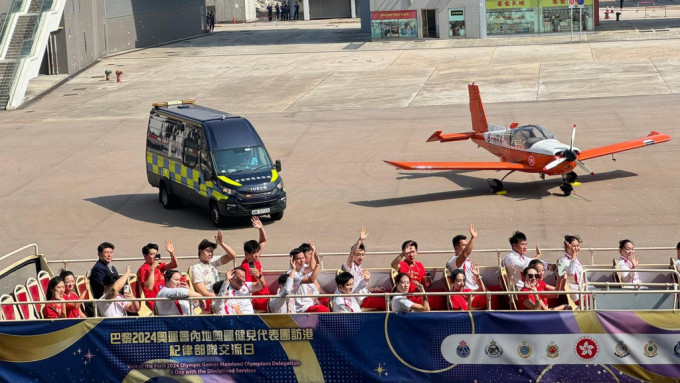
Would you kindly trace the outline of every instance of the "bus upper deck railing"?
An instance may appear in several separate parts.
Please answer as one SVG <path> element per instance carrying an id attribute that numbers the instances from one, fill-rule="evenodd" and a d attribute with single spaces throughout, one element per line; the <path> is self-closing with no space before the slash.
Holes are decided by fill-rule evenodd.
<path id="1" fill-rule="evenodd" d="M 593 296 L 602 295 L 628 295 L 632 294 L 649 295 L 662 293 L 672 295 L 673 299 L 673 308 L 656 310 L 654 311 L 678 311 L 678 295 L 680 291 L 677 284 L 652 283 L 641 284 L 647 287 L 665 286 L 674 288 L 669 290 L 643 289 L 634 290 L 621 288 L 616 290 L 540 291 L 495 291 L 473 292 L 430 292 L 405 294 L 396 292 L 370 293 L 371 297 L 384 297 L 386 304 L 386 311 L 390 311 L 391 298 L 395 296 L 444 296 L 448 299 L 452 296 L 463 296 L 470 297 L 480 295 L 487 296 L 487 311 L 524 311 L 522 310 L 491 310 L 491 296 L 521 296 L 530 294 L 545 295 L 577 294 Z M 88 303 L 93 305 L 96 318 L 98 313 L 97 302 L 118 302 L 122 300 L 126 302 L 173 301 L 178 300 L 173 298 L 121 298 L 119 299 L 81 299 L 62 301 L 48 300 L 17 302 L 3 302 L 2 305 L 14 306 L 54 304 L 58 302 L 65 303 Z M 215 300 L 281 298 L 277 295 L 249 295 L 245 296 L 192 297 L 180 299 L 194 302 Z M 366 297 L 366 294 L 335 294 L 301 295 L 289 294 L 284 298 L 289 305 L 294 298 L 327 298 L 331 299 L 335 297 Z M 598 309 L 595 304 L 598 300 L 594 299 L 595 307 L 586 308 L 581 305 L 580 310 L 597 311 L 618 311 L 616 310 Z M 614 284 L 622 287 L 629 286 L 642 286 L 637 284 L 623 283 Z M 257 315 L 267 315 L 276 313 L 262 312 L 256 312 Z M 542 311 L 540 310 L 528 310 L 532 311 Z M 574 307 L 570 309 L 578 309 Z"/>
<path id="2" fill-rule="evenodd" d="M 500 266 L 503 258 L 509 251 L 508 249 L 474 249 L 472 252 L 472 258 L 484 257 L 484 254 L 496 254 L 497 265 Z M 581 248 L 581 253 L 585 253 L 589 255 L 590 261 L 590 265 L 596 265 L 595 260 L 596 254 L 605 253 L 613 253 L 618 256 L 618 248 L 594 248 Z M 564 250 L 563 248 L 547 248 L 541 250 L 544 260 L 554 261 L 562 257 Z M 69 264 L 76 263 L 90 263 L 97 260 L 89 259 L 77 259 L 47 260 L 48 264 L 61 264 L 64 269 L 69 269 Z M 261 259 L 287 259 L 291 256 L 287 253 L 260 254 Z M 675 247 L 639 247 L 635 249 L 639 252 L 650 251 L 670 251 L 675 250 Z M 447 255 L 453 255 L 453 250 L 418 250 L 420 255 L 436 254 Z M 367 256 L 395 256 L 400 253 L 393 251 L 380 251 L 376 252 L 367 252 Z M 349 252 L 321 252 L 322 257 L 347 257 Z M 141 257 L 132 257 L 116 258 L 115 262 L 126 262 L 124 261 L 139 262 L 143 259 Z M 177 260 L 183 260 L 196 261 L 197 255 L 192 256 L 176 256 Z M 236 266 L 236 260 L 234 260 L 232 265 Z M 549 257 L 554 256 L 554 260 Z M 4 256 L 1 260 L 8 256 Z M 530 250 L 529 255 L 532 255 Z M 36 249 L 37 254 L 37 244 Z"/>

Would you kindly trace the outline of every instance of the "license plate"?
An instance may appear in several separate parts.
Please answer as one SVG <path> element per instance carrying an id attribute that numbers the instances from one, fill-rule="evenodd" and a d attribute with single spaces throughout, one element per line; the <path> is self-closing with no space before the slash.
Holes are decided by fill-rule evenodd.
<path id="1" fill-rule="evenodd" d="M 255 215 L 266 214 L 270 213 L 270 208 L 265 208 L 263 209 L 259 209 L 253 210 L 251 211 L 251 215 Z"/>

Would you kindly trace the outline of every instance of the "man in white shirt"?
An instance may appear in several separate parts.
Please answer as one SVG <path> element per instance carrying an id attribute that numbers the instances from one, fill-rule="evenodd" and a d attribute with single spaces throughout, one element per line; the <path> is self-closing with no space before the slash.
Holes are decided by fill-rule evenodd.
<path id="1" fill-rule="evenodd" d="M 136 313 L 140 307 L 140 301 L 131 302 L 122 300 L 125 298 L 131 299 L 135 298 L 129 287 L 125 288 L 126 284 L 131 273 L 131 268 L 129 265 L 126 272 L 122 277 L 115 274 L 109 274 L 105 275 L 103 280 L 104 290 L 104 294 L 100 299 L 108 301 L 97 301 L 97 308 L 99 317 L 120 317 L 127 316 L 127 312 Z M 124 296 L 119 293 L 122 288 L 124 290 Z"/>
<path id="2" fill-rule="evenodd" d="M 219 229 L 215 238 L 217 243 L 213 243 L 206 239 L 200 242 L 198 246 L 198 253 L 199 261 L 192 266 L 192 281 L 196 292 L 206 297 L 214 297 L 215 295 L 211 286 L 220 279 L 216 268 L 234 260 L 236 256 L 236 252 L 224 242 L 223 235 Z M 213 260 L 213 253 L 218 244 L 224 249 L 226 253 L 220 257 Z"/>
<path id="3" fill-rule="evenodd" d="M 309 276 L 314 268 L 317 262 L 320 263 L 320 267 L 323 268 L 323 264 L 322 259 L 315 246 L 314 242 L 308 239 L 308 242 L 303 243 L 297 248 L 305 255 L 305 264 L 303 268 L 305 276 Z M 304 287 L 309 295 L 316 295 L 325 293 L 317 280 L 314 280 L 313 284 Z M 315 298 L 322 306 L 329 306 L 329 298 L 325 297 L 323 298 Z"/>
<path id="4" fill-rule="evenodd" d="M 525 234 L 519 231 L 515 231 L 509 239 L 511 245 L 512 251 L 507 254 L 503 262 L 508 274 L 509 284 L 515 286 L 516 290 L 521 290 L 524 286 L 522 279 L 522 272 L 534 258 L 530 258 L 526 256 L 527 250 L 527 239 Z M 536 251 L 536 255 L 535 259 L 539 259 L 541 255 L 537 244 Z"/>
<path id="5" fill-rule="evenodd" d="M 320 270 L 320 262 L 318 253 L 314 251 L 314 267 L 311 273 L 307 273 L 307 269 L 304 269 L 305 261 L 305 257 L 303 252 L 296 248 L 291 251 L 290 255 L 293 261 L 293 267 L 295 271 L 294 275 L 293 290 L 293 294 L 306 296 L 313 295 L 316 290 L 314 284 Z M 308 297 L 300 297 L 294 299 L 294 311 L 299 313 L 302 312 L 329 312 L 328 306 L 317 303 L 314 298 Z"/>
<path id="6" fill-rule="evenodd" d="M 462 269 L 465 274 L 465 288 L 469 289 L 473 292 L 482 291 L 480 287 L 476 282 L 477 278 L 481 279 L 481 275 L 477 276 L 473 273 L 473 262 L 469 257 L 474 247 L 474 244 L 478 234 L 474 224 L 470 224 L 469 228 L 470 236 L 469 242 L 466 236 L 462 234 L 457 235 L 453 237 L 452 242 L 454 250 L 454 256 L 447 262 L 446 267 L 450 273 L 457 269 Z M 487 308 L 487 300 L 485 295 L 474 295 L 472 301 L 472 308 Z"/>
<path id="7" fill-rule="evenodd" d="M 193 305 L 188 301 L 183 298 L 190 297 L 201 297 L 201 294 L 190 290 L 187 285 L 181 283 L 181 273 L 176 270 L 169 270 L 164 273 L 165 285 L 157 294 L 156 298 L 169 298 L 173 300 L 162 300 L 156 301 L 155 309 L 158 315 L 192 315 Z"/>
<path id="8" fill-rule="evenodd" d="M 258 282 L 246 282 L 246 273 L 244 268 L 239 266 L 235 268 L 229 273 L 218 294 L 218 298 L 216 299 L 212 302 L 213 313 L 222 315 L 249 314 L 254 314 L 253 306 L 250 298 L 223 299 L 219 299 L 219 297 L 223 297 L 227 296 L 231 297 L 250 296 L 255 292 L 261 289 L 266 285 L 262 274 L 258 274 Z"/>
<path id="9" fill-rule="evenodd" d="M 359 303 L 355 297 L 343 296 L 345 297 L 333 297 L 333 312 L 361 312 L 361 308 Z M 354 278 L 351 273 L 345 271 L 335 276 L 337 287 L 335 294 L 352 294 L 354 286 Z M 370 281 L 370 274 L 366 270 L 364 276 L 358 285 L 364 289 L 368 282 L 366 279 L 366 273 L 368 273 L 368 277 Z"/>
<path id="10" fill-rule="evenodd" d="M 279 287 L 278 285 L 277 297 L 270 299 L 268 304 L 269 312 L 272 313 L 290 313 L 294 312 L 292 299 L 291 301 L 291 305 L 287 305 L 289 300 L 285 297 L 292 292 L 295 275 L 292 259 L 291 260 L 291 267 L 288 272 L 281 275 L 278 280 Z"/>
<path id="11" fill-rule="evenodd" d="M 361 226 L 359 238 L 355 244 L 351 248 L 350 253 L 345 263 L 342 263 L 341 270 L 352 274 L 354 282 L 352 293 L 359 294 L 367 294 L 356 298 L 361 307 L 375 309 L 381 311 L 385 311 L 386 307 L 385 299 L 382 297 L 371 297 L 366 295 L 373 293 L 385 293 L 384 287 L 376 287 L 370 288 L 367 284 L 361 283 L 365 278 L 368 271 L 363 269 L 362 266 L 366 256 L 364 242 L 367 237 L 366 226 Z M 369 277 L 370 280 L 370 272 Z"/>

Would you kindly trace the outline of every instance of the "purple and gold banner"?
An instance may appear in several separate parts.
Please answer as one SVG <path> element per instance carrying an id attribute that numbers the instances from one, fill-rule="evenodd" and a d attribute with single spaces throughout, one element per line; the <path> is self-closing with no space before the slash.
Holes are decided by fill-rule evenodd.
<path id="1" fill-rule="evenodd" d="M 387 382 L 410 381 L 467 381 L 490 382 L 533 381 L 604 382 L 675 381 L 680 378 L 680 314 L 669 312 L 483 312 L 387 313 L 233 316 L 159 317 L 42 321 L 0 322 L 0 381 L 106 381 L 139 382 L 155 378 L 183 382 L 275 381 L 280 382 L 366 381 Z"/>

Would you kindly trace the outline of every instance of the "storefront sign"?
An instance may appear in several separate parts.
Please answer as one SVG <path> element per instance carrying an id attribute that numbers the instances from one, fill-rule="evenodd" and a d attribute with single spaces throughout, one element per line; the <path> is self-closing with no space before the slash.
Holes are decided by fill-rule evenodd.
<path id="1" fill-rule="evenodd" d="M 417 19 L 417 10 L 399 10 L 397 11 L 385 11 L 371 12 L 371 20 L 383 20 L 404 19 Z"/>
<path id="2" fill-rule="evenodd" d="M 449 22 L 450 28 L 449 33 L 449 37 L 465 37 L 465 22 L 464 9 L 449 9 Z"/>

